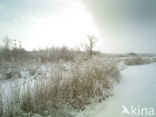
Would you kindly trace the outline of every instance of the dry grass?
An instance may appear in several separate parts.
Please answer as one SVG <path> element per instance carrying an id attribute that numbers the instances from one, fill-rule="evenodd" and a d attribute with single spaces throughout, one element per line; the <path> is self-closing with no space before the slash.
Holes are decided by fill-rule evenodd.
<path id="1" fill-rule="evenodd" d="M 0 47 L 0 63 L 7 62 L 13 62 L 11 63 L 15 62 L 19 64 L 22 64 L 23 62 L 24 61 L 28 63 L 29 62 L 36 62 L 40 63 L 51 62 L 55 62 L 60 60 L 69 61 L 73 61 L 77 55 L 81 55 L 83 52 L 71 49 L 69 49 L 66 47 L 56 48 L 58 47 L 51 47 L 53 48 L 41 49 L 40 49 L 36 51 L 35 50 L 33 51 L 27 51 L 23 49 L 18 48 L 10 49 L 1 49 Z"/>
<path id="2" fill-rule="evenodd" d="M 148 64 L 152 62 L 151 60 L 140 57 L 141 56 L 135 56 L 137 57 L 128 58 L 124 60 L 126 65 L 131 65 L 129 66 L 134 65 Z"/>
<path id="3" fill-rule="evenodd" d="M 91 60 L 81 62 L 79 61 L 74 64 L 70 70 L 59 73 L 54 76 L 49 77 L 51 78 L 37 80 L 36 79 L 34 83 L 27 81 L 21 84 L 19 82 L 16 84 L 11 86 L 10 90 L 11 98 L 9 97 L 7 101 L 5 103 L 7 102 L 5 109 L 5 111 L 3 111 L 3 115 L 9 117 L 19 117 L 23 116 L 29 117 L 27 116 L 32 116 L 32 114 L 39 114 L 43 116 L 47 116 L 50 115 L 53 117 L 64 117 L 64 116 L 68 117 L 73 116 L 69 113 L 74 109 L 79 110 L 83 110 L 87 104 L 91 103 L 90 100 L 95 98 L 100 100 L 106 98 L 109 94 L 105 92 L 109 90 L 113 87 L 114 83 L 118 82 L 119 74 L 120 74 L 115 61 L 111 60 L 106 60 L 104 61 L 95 59 L 91 59 Z M 3 99 L 8 97 L 3 94 Z"/>

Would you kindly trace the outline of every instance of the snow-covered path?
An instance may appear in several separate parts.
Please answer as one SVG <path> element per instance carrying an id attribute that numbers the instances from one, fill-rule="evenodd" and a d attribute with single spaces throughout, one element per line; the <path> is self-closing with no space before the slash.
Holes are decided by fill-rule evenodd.
<path id="1" fill-rule="evenodd" d="M 121 81 L 119 85 L 114 88 L 114 96 L 111 97 L 101 103 L 95 103 L 91 105 L 88 106 L 85 110 L 86 111 L 81 112 L 76 116 L 79 117 L 132 117 L 133 116 L 132 115 L 125 114 L 121 114 L 123 104 L 131 113 L 131 106 L 134 106 L 139 112 L 142 108 L 146 108 L 147 109 L 147 113 L 146 114 L 149 114 L 149 108 L 151 108 L 155 109 L 156 112 L 156 63 L 153 63 L 151 64 L 136 66 L 132 66 L 125 69 L 121 72 Z M 137 117 L 146 117 L 145 112 L 144 111 L 143 115 L 136 113 L 138 114 Z M 156 113 L 155 111 L 155 115 L 151 116 L 153 117 L 156 117 Z M 135 115 L 134 114 L 133 117 L 135 117 Z"/>

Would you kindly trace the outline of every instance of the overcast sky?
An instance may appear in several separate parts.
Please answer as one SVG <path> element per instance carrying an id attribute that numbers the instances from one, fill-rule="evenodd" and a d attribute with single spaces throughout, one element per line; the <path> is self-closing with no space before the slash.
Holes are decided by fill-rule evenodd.
<path id="1" fill-rule="evenodd" d="M 23 47 L 30 50 L 34 48 L 56 46 L 61 46 L 63 45 L 71 47 L 79 47 L 84 40 L 86 36 L 90 34 L 94 34 L 98 39 L 96 49 L 100 50 L 104 52 L 123 53 L 132 52 L 130 51 L 145 53 L 156 53 L 156 0 L 0 0 L 0 37 L 1 39 L 6 35 L 14 39 L 19 39 L 23 42 Z"/>

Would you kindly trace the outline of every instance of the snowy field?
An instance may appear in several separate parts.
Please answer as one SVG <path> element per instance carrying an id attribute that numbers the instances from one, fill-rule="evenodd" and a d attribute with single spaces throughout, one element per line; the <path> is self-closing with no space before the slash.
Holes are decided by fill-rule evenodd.
<path id="1" fill-rule="evenodd" d="M 126 114 L 128 113 L 122 114 L 121 113 L 123 110 L 122 105 L 123 107 L 123 105 L 129 109 L 132 105 L 136 107 L 141 110 L 141 108 L 147 108 L 147 111 L 143 113 L 142 114 L 140 110 L 140 116 L 137 112 L 137 115 L 133 115 L 139 117 L 145 116 L 149 116 L 148 108 L 152 108 L 156 109 L 156 101 L 155 96 L 156 98 L 156 91 L 155 93 L 156 87 L 156 73 L 155 71 L 156 67 L 156 63 L 152 63 L 152 64 L 137 66 L 132 66 L 125 69 L 121 72 L 121 80 L 120 85 L 117 85 L 114 89 L 114 95 L 101 103 L 94 103 L 91 105 L 87 106 L 86 110 L 79 113 L 78 113 L 77 117 L 129 117 L 130 115 Z M 155 115 L 153 115 L 151 116 L 155 117 Z"/>
<path id="2" fill-rule="evenodd" d="M 74 62 L 68 61 L 70 62 L 61 61 L 56 63 L 36 64 L 28 65 L 24 67 L 12 67 L 5 69 L 1 69 L 0 76 L 1 100 L 0 102 L 1 106 L 1 110 L 4 116 L 18 116 L 16 117 L 27 116 L 25 117 L 43 115 L 45 116 L 60 117 L 64 116 L 91 117 L 94 115 L 94 117 L 102 117 L 103 113 L 103 108 L 110 99 L 115 97 L 112 89 L 119 89 L 115 86 L 120 82 L 120 71 L 125 69 L 129 65 L 142 64 L 154 62 L 153 58 L 148 58 L 140 59 L 142 58 L 124 57 L 95 57 L 89 60 L 84 60 L 78 59 Z M 52 110 L 48 109 L 52 107 Z"/>

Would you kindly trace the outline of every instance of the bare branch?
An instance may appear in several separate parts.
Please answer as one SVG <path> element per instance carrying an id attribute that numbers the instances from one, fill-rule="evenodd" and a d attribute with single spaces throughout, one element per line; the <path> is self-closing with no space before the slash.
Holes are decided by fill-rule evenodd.
<path id="1" fill-rule="evenodd" d="M 83 44 L 82 47 L 82 48 L 86 50 L 91 57 L 92 57 L 93 53 L 93 48 L 94 48 L 97 41 L 97 40 L 94 35 L 90 35 L 88 36 L 87 37 L 87 43 Z"/>

